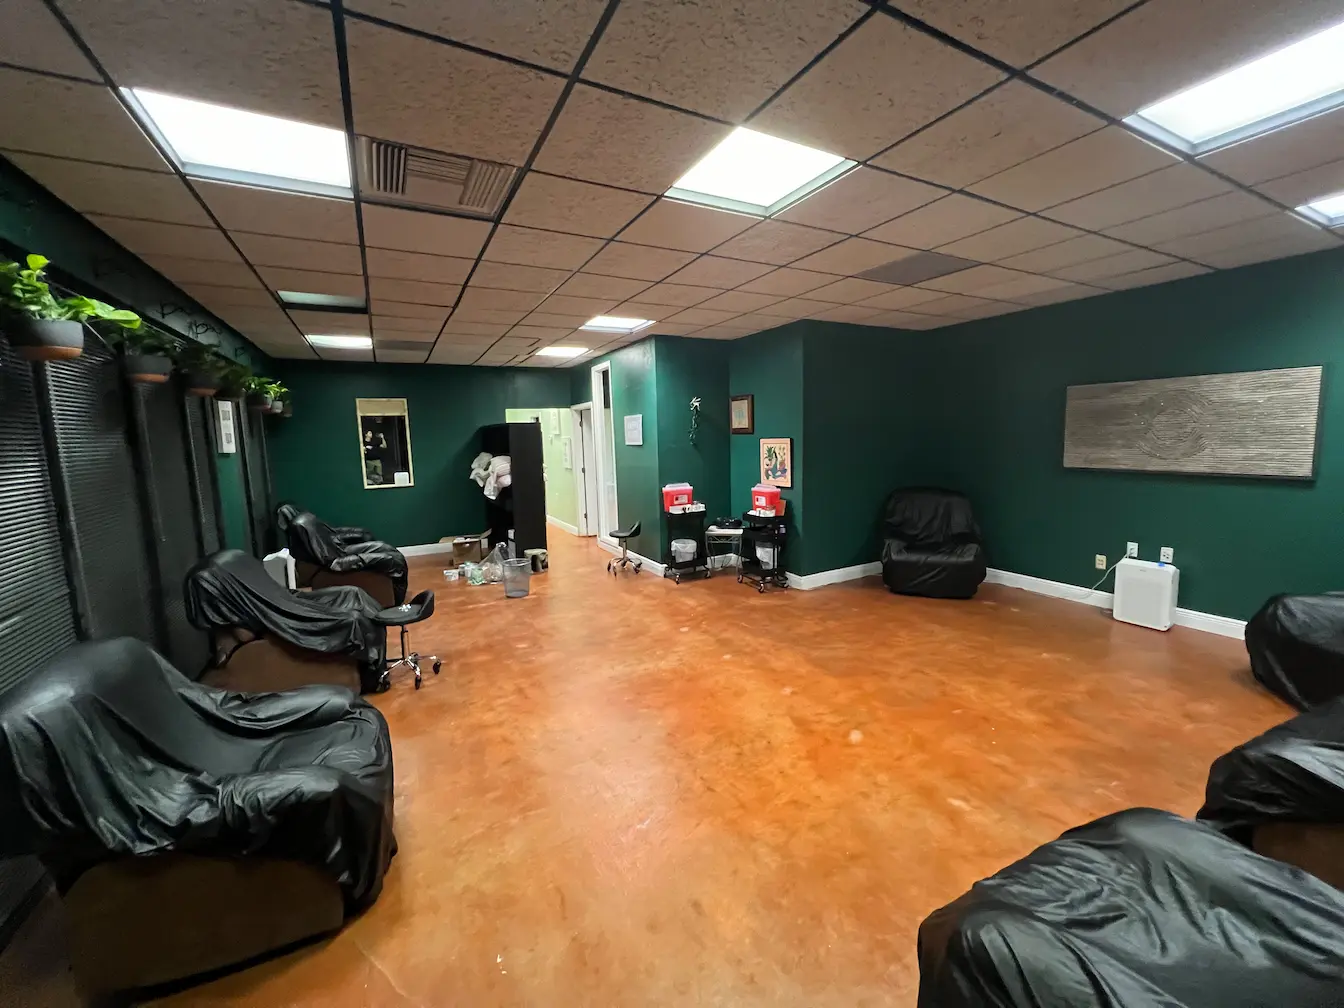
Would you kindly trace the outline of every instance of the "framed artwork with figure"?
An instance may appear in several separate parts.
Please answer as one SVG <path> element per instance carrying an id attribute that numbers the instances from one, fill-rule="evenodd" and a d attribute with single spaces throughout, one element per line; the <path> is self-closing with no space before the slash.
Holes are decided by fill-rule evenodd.
<path id="1" fill-rule="evenodd" d="M 761 438 L 760 443 L 761 482 L 783 488 L 792 488 L 792 455 L 790 438 Z"/>
<path id="2" fill-rule="evenodd" d="M 750 394 L 730 397 L 730 433 L 737 434 L 749 434 L 754 433 L 754 397 Z"/>

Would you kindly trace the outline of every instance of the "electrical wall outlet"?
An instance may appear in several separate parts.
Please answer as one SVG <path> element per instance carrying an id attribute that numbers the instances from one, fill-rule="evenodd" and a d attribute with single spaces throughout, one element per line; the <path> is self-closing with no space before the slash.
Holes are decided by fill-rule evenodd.
<path id="1" fill-rule="evenodd" d="M 1167 563 L 1172 563 L 1174 559 L 1174 551 L 1172 547 L 1167 546 L 1163 546 L 1160 550 L 1159 558 L 1160 562 Z"/>
<path id="2" fill-rule="evenodd" d="M 1094 561 L 1096 570 L 1107 570 L 1107 559 L 1105 555 L 1097 554 Z"/>
<path id="3" fill-rule="evenodd" d="M 1127 542 L 1125 556 L 1127 558 L 1138 558 L 1139 551 L 1139 547 L 1138 543 L 1130 541 L 1132 542 Z"/>

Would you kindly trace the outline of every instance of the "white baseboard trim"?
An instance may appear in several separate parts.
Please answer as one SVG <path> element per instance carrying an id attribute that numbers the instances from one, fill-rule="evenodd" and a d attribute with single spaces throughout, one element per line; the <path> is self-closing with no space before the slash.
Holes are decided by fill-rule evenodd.
<path id="1" fill-rule="evenodd" d="M 665 570 L 665 564 L 652 560 L 633 551 L 629 551 L 629 556 L 641 564 L 641 573 L 650 573 L 662 578 Z M 620 547 L 610 543 L 603 542 L 600 538 L 596 541 L 601 548 L 618 556 L 621 552 Z"/>
<path id="2" fill-rule="evenodd" d="M 1090 589 L 1037 577 L 992 568 L 987 571 L 986 582 L 1018 588 L 1036 593 L 1106 609 L 1113 609 L 1113 593 Z M 1177 607 L 1175 621 L 1176 625 L 1237 639 L 1244 639 L 1246 622 L 1238 619 Z"/>
<path id="3" fill-rule="evenodd" d="M 881 563 L 877 561 L 843 568 L 833 569 L 806 575 L 799 575 L 791 572 L 787 573 L 788 585 L 801 590 L 811 590 L 834 584 L 863 578 L 881 573 Z"/>
<path id="4" fill-rule="evenodd" d="M 579 536 L 579 531 L 577 526 L 561 520 L 556 517 L 548 515 L 547 522 L 575 536 Z"/>
<path id="5" fill-rule="evenodd" d="M 452 543 L 432 543 L 428 544 L 414 545 L 397 547 L 404 556 L 415 556 L 446 553 L 450 553 L 454 550 Z"/>

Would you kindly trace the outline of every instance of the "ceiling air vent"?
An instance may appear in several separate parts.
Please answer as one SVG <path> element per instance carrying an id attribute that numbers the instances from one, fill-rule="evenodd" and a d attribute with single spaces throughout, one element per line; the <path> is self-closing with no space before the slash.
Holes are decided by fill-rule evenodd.
<path id="1" fill-rule="evenodd" d="M 514 166 L 399 144 L 362 136 L 358 140 L 358 170 L 361 196 L 369 201 L 410 207 L 446 210 L 487 218 L 496 217 L 517 171 Z"/>

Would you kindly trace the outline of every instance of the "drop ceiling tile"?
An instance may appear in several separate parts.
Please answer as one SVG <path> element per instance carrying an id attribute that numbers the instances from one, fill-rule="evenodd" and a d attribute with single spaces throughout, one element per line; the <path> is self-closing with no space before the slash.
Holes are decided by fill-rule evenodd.
<path id="1" fill-rule="evenodd" d="M 429 360 L 430 364 L 466 366 L 474 364 L 479 352 L 470 348 L 455 346 L 441 343 L 431 354 Z"/>
<path id="2" fill-rule="evenodd" d="M 442 3 L 437 0 L 350 0 L 345 9 L 368 14 L 422 31 L 558 70 L 569 71 L 579 56 L 606 4 L 604 0 L 514 0 L 510 2 L 467 5 Z"/>
<path id="3" fill-rule="evenodd" d="M 620 236 L 623 241 L 644 245 L 691 252 L 704 252 L 757 223 L 761 218 L 703 207 L 664 198 L 659 200 L 623 230 Z"/>
<path id="4" fill-rule="evenodd" d="M 473 281 L 463 293 L 458 304 L 459 309 L 485 309 L 507 311 L 515 311 L 525 314 L 536 308 L 547 297 L 544 292 L 519 291 L 484 288 Z"/>
<path id="5" fill-rule="evenodd" d="M 443 334 L 445 340 L 455 336 L 459 341 L 465 339 L 472 339 L 485 340 L 501 337 L 513 324 L 471 322 L 460 320 L 455 316 L 444 325 Z"/>
<path id="6" fill-rule="evenodd" d="M 369 281 L 370 298 L 375 302 L 386 301 L 407 302 L 446 308 L 454 304 L 461 290 L 461 286 L 454 284 L 444 284 L 370 276 Z"/>
<path id="7" fill-rule="evenodd" d="M 1108 293 L 1106 289 L 1089 285 L 1069 283 L 1056 288 L 1019 295 L 1015 300 L 1023 305 L 1041 306 L 1082 299 Z M 1010 310 L 1016 310 L 1018 306 L 1014 304 Z M 1001 314 L 1004 312 L 996 312 L 993 314 Z"/>
<path id="8" fill-rule="evenodd" d="M 213 223 L 187 187 L 176 176 L 160 172 L 109 166 L 37 155 L 7 153 L 8 159 L 71 207 L 82 212 L 197 226 L 211 228 Z"/>
<path id="9" fill-rule="evenodd" d="M 482 256 L 483 260 L 569 271 L 579 268 L 604 245 L 600 239 L 500 224 Z"/>
<path id="10" fill-rule="evenodd" d="M 575 329 L 584 324 L 593 316 L 591 312 L 575 314 L 559 314 L 551 312 L 534 312 L 530 313 L 522 320 L 522 324 L 534 325 L 541 327 L 549 327 Z"/>
<path id="11" fill-rule="evenodd" d="M 595 316 L 606 313 L 619 302 L 620 298 L 597 298 L 563 295 L 553 295 L 546 299 L 538 310 L 546 314 L 576 316 L 583 316 L 585 322 Z"/>
<path id="12" fill-rule="evenodd" d="M 1344 160 L 1324 164 L 1290 175 L 1259 184 L 1257 190 L 1290 207 L 1295 207 L 1344 191 Z"/>
<path id="13" fill-rule="evenodd" d="M 640 300 L 651 303 L 683 307 L 693 306 L 721 293 L 721 289 L 698 286 L 667 283 L 659 283 L 639 293 Z"/>
<path id="14" fill-rule="evenodd" d="M 825 321 L 852 323 L 861 323 L 865 320 L 881 313 L 878 309 L 854 305 L 833 306 L 827 310 L 810 316 L 812 318 Z"/>
<path id="15" fill-rule="evenodd" d="M 861 303 L 865 306 L 886 310 L 908 309 L 917 310 L 915 306 L 944 297 L 943 292 L 916 287 L 899 287 L 885 293 L 866 299 Z"/>
<path id="16" fill-rule="evenodd" d="M 0 67 L 0 137 L 0 148 L 165 172 L 171 170 L 129 114 L 106 88 Z M 79 123 L 79 129 L 69 128 L 71 123 Z"/>
<path id="17" fill-rule="evenodd" d="M 432 338 L 438 333 L 447 314 L 447 309 L 440 309 L 440 314 L 433 318 L 406 318 L 376 314 L 371 318 L 375 334 L 382 332 L 390 334 L 389 338 Z"/>
<path id="18" fill-rule="evenodd" d="M 864 160 L 1004 78 L 1002 73 L 890 17 L 872 17 L 797 81 L 752 122 L 754 128 L 856 160 Z"/>
<path id="19" fill-rule="evenodd" d="M 344 123 L 331 12 L 324 8 L 271 0 L 238 0 L 228 3 L 157 3 L 147 0 L 107 3 L 102 0 L 61 0 L 60 6 L 118 85 L 144 88 L 286 118 L 340 128 Z"/>
<path id="20" fill-rule="evenodd" d="M 901 328 L 908 330 L 931 330 L 959 324 L 964 320 L 951 316 L 917 315 L 907 313 L 907 320 L 901 323 Z M 876 316 L 872 319 L 868 320 L 863 324 L 877 324 L 876 320 L 884 316 Z"/>
<path id="21" fill-rule="evenodd" d="M 724 322 L 743 313 L 732 311 L 722 311 L 696 307 L 685 309 L 669 317 L 668 321 L 674 324 L 679 323 L 689 324 L 712 325 Z"/>
<path id="22" fill-rule="evenodd" d="M 848 276 L 915 254 L 915 250 L 863 237 L 850 237 L 842 242 L 797 261 L 794 265 L 801 269 Z"/>
<path id="23" fill-rule="evenodd" d="M 365 203 L 362 209 L 366 246 L 465 258 L 473 258 L 478 255 L 490 231 L 490 222 Z"/>
<path id="24" fill-rule="evenodd" d="M 971 192 L 1026 210 L 1040 210 L 1174 164 L 1176 158 L 1117 127 L 1107 127 L 990 177 L 970 187 Z"/>
<path id="25" fill-rule="evenodd" d="M 1191 263 L 1177 262 L 1170 264 L 1133 272 L 1099 281 L 1099 285 L 1114 290 L 1129 289 L 1182 279 L 1211 272 L 1208 268 Z"/>
<path id="26" fill-rule="evenodd" d="M 715 255 L 775 265 L 783 265 L 843 240 L 846 235 L 832 231 L 820 230 L 780 220 L 764 220 L 714 249 Z"/>
<path id="27" fill-rule="evenodd" d="M 368 273 L 372 277 L 413 280 L 436 283 L 462 284 L 466 280 L 474 261 L 467 258 L 401 251 L 370 247 L 366 251 Z"/>
<path id="28" fill-rule="evenodd" d="M 273 267 L 258 267 L 258 271 L 267 284 L 274 290 L 280 290 L 354 297 L 365 297 L 364 276 L 349 275 Z"/>
<path id="29" fill-rule="evenodd" d="M 1148 105 L 1339 22 L 1341 9 L 1335 0 L 1286 0 L 1276 3 L 1211 6 L 1208 0 L 1151 0 L 1033 69 L 1034 76 L 1122 119 Z"/>
<path id="30" fill-rule="evenodd" d="M 690 168 L 732 131 L 730 127 L 708 122 L 701 118 L 580 84 L 569 96 L 534 165 L 538 171 L 659 194 L 671 187 Z"/>
<path id="31" fill-rule="evenodd" d="M 945 190 L 864 166 L 860 166 L 780 213 L 775 219 L 851 234 L 856 234 L 930 202 L 944 195 Z"/>
<path id="32" fill-rule="evenodd" d="M 1176 260 L 1163 254 L 1144 249 L 1131 249 L 1124 252 L 1071 266 L 1052 269 L 1051 274 L 1068 280 L 1086 283 L 1101 281 L 1105 278 L 1120 275 L 1171 263 Z"/>
<path id="33" fill-rule="evenodd" d="M 159 255 L 148 253 L 140 256 L 159 273 L 180 286 L 195 284 L 236 288 L 247 288 L 257 284 L 256 276 L 250 268 L 240 260 L 230 262 L 190 258 L 171 253 Z"/>
<path id="34" fill-rule="evenodd" d="M 302 333 L 312 334 L 353 335 L 369 335 L 370 329 L 369 315 L 364 314 L 306 311 L 288 311 L 288 315 Z"/>
<path id="35" fill-rule="evenodd" d="M 1021 217 L 1018 212 L 960 194 L 952 194 L 864 233 L 866 238 L 889 242 L 910 248 L 931 249 L 989 229 Z"/>
<path id="36" fill-rule="evenodd" d="M 731 311 L 737 313 L 752 312 L 781 300 L 778 295 L 760 294 L 739 290 L 732 290 L 717 295 L 703 302 L 698 306 L 712 310 Z"/>
<path id="37" fill-rule="evenodd" d="M 892 285 L 855 277 L 850 277 L 813 290 L 807 294 L 808 299 L 832 302 L 836 304 L 855 304 L 899 289 Z"/>
<path id="38" fill-rule="evenodd" d="M 942 321 L 938 316 L 923 316 L 912 313 L 897 311 L 888 311 L 865 319 L 863 324 L 867 326 L 875 326 L 899 329 L 918 328 L 924 328 L 933 320 Z"/>
<path id="39" fill-rule="evenodd" d="M 358 242 L 353 203 L 348 200 L 302 195 L 199 180 L 191 183 L 226 230 L 354 244 Z"/>
<path id="40" fill-rule="evenodd" d="M 627 300 L 650 286 L 649 282 L 587 273 L 575 273 L 556 289 L 555 293 L 562 295 L 603 299 Z"/>
<path id="41" fill-rule="evenodd" d="M 378 323 L 375 318 L 371 334 L 378 345 L 403 344 L 419 344 L 427 348 L 433 344 L 439 333 L 439 326 L 426 330 L 417 330 L 411 331 L 392 329 Z"/>
<path id="42" fill-rule="evenodd" d="M 1085 234 L 1075 238 L 1039 249 L 998 260 L 998 265 L 1027 272 L 1054 273 L 1060 269 L 1127 252 L 1131 247 L 1113 239 L 1098 235 Z"/>
<path id="43" fill-rule="evenodd" d="M 396 349 L 396 350 L 377 347 L 376 360 L 381 363 L 409 363 L 420 364 L 425 362 L 427 347 L 419 351 Z"/>
<path id="44" fill-rule="evenodd" d="M 1011 300 L 1071 286 L 1070 282 L 1053 277 L 1022 273 L 1014 279 L 998 283 L 990 284 L 979 289 L 976 293 L 985 298 L 993 300 Z"/>
<path id="45" fill-rule="evenodd" d="M 520 321 L 526 313 L 522 311 L 515 311 L 479 308 L 459 308 L 454 311 L 450 321 L 456 323 L 467 323 L 471 322 L 490 323 L 514 325 Z"/>
<path id="46" fill-rule="evenodd" d="M 728 289 L 750 281 L 770 271 L 770 267 L 755 263 L 709 255 L 704 255 L 670 276 L 671 284 L 710 287 Z"/>
<path id="47" fill-rule="evenodd" d="M 656 326 L 647 331 L 651 334 L 660 335 L 676 335 L 681 336 L 690 335 L 697 332 L 701 327 L 693 324 L 674 324 L 660 321 Z M 612 344 L 613 348 L 621 344 Z"/>
<path id="48" fill-rule="evenodd" d="M 1061 47 L 1132 5 L 1135 0 L 1083 0 L 1062 4 L 1054 0 L 1022 0 L 1009 4 L 988 0 L 894 0 L 893 5 L 953 37 L 1014 66 L 1025 67 Z"/>
<path id="49" fill-rule="evenodd" d="M 244 255 L 254 266 L 273 266 L 335 273 L 362 274 L 363 269 L 359 246 L 272 236 L 240 233 L 233 236 Z"/>
<path id="50" fill-rule="evenodd" d="M 1198 257 L 1207 264 L 1222 269 L 1226 269 L 1329 249 L 1341 248 L 1341 241 L 1329 232 L 1317 229 L 1307 231 L 1222 251 L 1207 253 Z"/>
<path id="51" fill-rule="evenodd" d="M 783 267 L 739 286 L 738 290 L 752 293 L 773 295 L 777 297 L 790 297 L 799 295 L 833 282 L 835 275 Z"/>
<path id="52" fill-rule="evenodd" d="M 696 258 L 694 253 L 613 241 L 583 267 L 585 272 L 652 282 L 661 280 Z"/>
<path id="53" fill-rule="evenodd" d="M 1073 228 L 1040 218 L 1023 217 L 972 236 L 938 247 L 940 253 L 983 262 L 993 262 L 1078 237 L 1081 233 Z"/>
<path id="54" fill-rule="evenodd" d="M 1208 231 L 1240 222 L 1280 213 L 1272 204 L 1240 191 L 1224 195 L 1108 229 L 1106 233 L 1123 240 L 1149 246 L 1181 237 Z"/>
<path id="55" fill-rule="evenodd" d="M 446 310 L 441 306 L 402 301 L 381 297 L 375 292 L 371 299 L 371 308 L 375 317 L 383 316 L 413 319 L 435 319 L 441 322 L 447 314 Z"/>
<path id="56" fill-rule="evenodd" d="M 548 344 L 560 340 L 564 340 L 573 335 L 573 330 L 564 328 L 535 327 L 520 324 L 509 331 L 510 336 L 530 340 L 537 344 L 544 343 Z"/>
<path id="57" fill-rule="evenodd" d="M 1212 153 L 1200 158 L 1200 162 L 1235 179 L 1250 184 L 1263 182 L 1299 172 L 1344 158 L 1344 107 Z"/>
<path id="58" fill-rule="evenodd" d="M 250 271 L 247 271 L 252 282 L 244 286 L 228 286 L 194 283 L 178 285 L 188 294 L 205 307 L 213 311 L 221 307 L 257 307 L 272 308 L 277 305 L 273 294 L 250 277 Z"/>
<path id="59" fill-rule="evenodd" d="M 623 302 L 611 309 L 610 314 L 619 317 L 644 319 L 660 321 L 678 313 L 682 308 L 678 306 L 656 305 L 634 299 Z"/>
<path id="60" fill-rule="evenodd" d="M 788 320 L 812 317 L 816 314 L 830 310 L 835 307 L 833 303 L 802 298 L 793 298 L 757 309 L 755 314 Z"/>
<path id="61" fill-rule="evenodd" d="M 923 302 L 909 310 L 914 314 L 963 317 L 968 317 L 976 311 L 991 306 L 996 303 L 988 299 L 957 294 L 943 296 Z"/>
<path id="62" fill-rule="evenodd" d="M 1092 230 L 1102 230 L 1158 213 L 1232 192 L 1233 188 L 1202 169 L 1183 163 L 1177 164 L 1043 211 L 1046 216 Z"/>
<path id="63" fill-rule="evenodd" d="M 995 284 L 1013 281 L 1023 275 L 1019 272 L 994 265 L 980 265 L 955 273 L 921 282 L 918 287 L 950 293 L 973 294 L 985 287 Z"/>
<path id="64" fill-rule="evenodd" d="M 868 9 L 855 0 L 816 0 L 803 4 L 779 4 L 766 0 L 750 0 L 740 3 L 669 3 L 664 0 L 623 0 L 584 70 L 584 78 L 735 122 L 742 120 Z"/>
<path id="65" fill-rule="evenodd" d="M 532 172 L 528 172 L 505 216 L 508 223 L 594 237 L 610 238 L 651 202 L 648 195 Z"/>
<path id="66" fill-rule="evenodd" d="M 1101 128 L 1104 121 L 1020 81 L 1010 81 L 967 106 L 930 125 L 874 159 L 874 164 L 954 188 L 968 186 Z"/>
<path id="67" fill-rule="evenodd" d="M 349 19 L 347 29 L 350 86 L 355 128 L 360 133 L 450 153 L 521 165 L 534 147 L 563 87 L 564 79 L 368 23 Z"/>
<path id="68" fill-rule="evenodd" d="M 188 258 L 217 260 L 223 262 L 240 262 L 237 253 L 222 233 L 214 227 L 196 227 L 166 223 L 143 221 L 88 213 L 89 220 L 125 247 L 138 255 L 184 256 Z"/>
<path id="69" fill-rule="evenodd" d="M 354 362 L 374 362 L 373 349 L 331 348 L 314 348 L 319 359 L 326 360 Z"/>
<path id="70" fill-rule="evenodd" d="M 472 278 L 473 286 L 510 290 L 541 292 L 548 294 L 554 290 L 570 275 L 568 270 L 550 269 L 512 264 L 480 262 Z"/>
<path id="71" fill-rule="evenodd" d="M 1213 265 L 1206 256 L 1233 251 L 1250 245 L 1278 241 L 1290 242 L 1297 240 L 1308 242 L 1323 234 L 1322 229 L 1286 214 L 1276 214 L 1239 223 L 1199 234 L 1178 238 L 1154 244 L 1159 250 L 1178 256 Z M 1331 239 L 1330 244 L 1338 244 Z"/>
<path id="72" fill-rule="evenodd" d="M 737 316 L 725 325 L 732 327 L 748 328 L 754 331 L 760 331 L 777 327 L 786 323 L 781 318 L 760 312 L 754 312 Z"/>
<path id="73" fill-rule="evenodd" d="M 98 74 L 56 19 L 40 0 L 3 0 L 0 4 L 0 20 L 6 27 L 0 38 L 0 61 L 11 65 L 78 77 L 95 82 L 99 81 Z"/>

